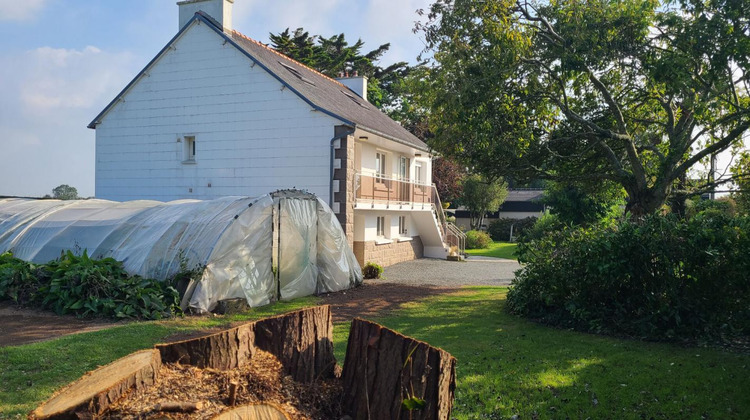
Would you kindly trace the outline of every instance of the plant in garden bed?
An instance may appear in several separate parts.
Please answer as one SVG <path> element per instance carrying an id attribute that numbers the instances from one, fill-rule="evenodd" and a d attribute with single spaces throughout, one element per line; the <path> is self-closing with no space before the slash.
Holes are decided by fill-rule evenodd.
<path id="1" fill-rule="evenodd" d="M 372 262 L 367 262 L 363 268 L 362 267 L 362 272 L 365 279 L 377 279 L 381 278 L 381 276 L 384 270 L 382 266 L 376 263 Z"/>
<path id="2" fill-rule="evenodd" d="M 73 314 L 81 316 L 100 316 L 120 318 L 158 319 L 180 313 L 178 292 L 164 282 L 130 275 L 124 270 L 122 263 L 111 258 L 96 260 L 89 257 L 85 250 L 80 257 L 69 251 L 63 253 L 60 259 L 41 265 L 24 262 L 7 253 L 0 256 L 0 299 L 9 299 L 21 305 L 38 306 L 52 310 L 59 314 Z"/>

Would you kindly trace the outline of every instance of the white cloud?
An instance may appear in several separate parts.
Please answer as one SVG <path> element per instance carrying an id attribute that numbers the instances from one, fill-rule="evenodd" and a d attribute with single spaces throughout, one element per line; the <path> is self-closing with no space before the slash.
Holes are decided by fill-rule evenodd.
<path id="1" fill-rule="evenodd" d="M 44 7 L 48 0 L 0 0 L 0 21 L 9 20 L 13 20 L 22 21 L 31 19 Z"/>
<path id="2" fill-rule="evenodd" d="M 3 151 L 0 155 L 0 195 L 45 195 L 58 185 L 64 183 L 75 186 L 82 195 L 94 195 L 94 131 L 85 127 L 138 71 L 139 62 L 128 52 L 112 53 L 90 46 L 79 50 L 42 47 L 20 54 L 13 54 L 0 58 L 0 61 L 15 64 L 0 68 L 0 131 L 0 142 Z"/>

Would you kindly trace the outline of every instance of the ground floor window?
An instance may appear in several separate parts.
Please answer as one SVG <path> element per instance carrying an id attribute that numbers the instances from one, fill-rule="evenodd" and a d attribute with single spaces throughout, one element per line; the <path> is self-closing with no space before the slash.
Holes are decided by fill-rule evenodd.
<path id="1" fill-rule="evenodd" d="M 380 216 L 378 217 L 377 218 L 377 236 L 382 238 L 385 237 L 385 218 L 384 216 Z"/>
<path id="2" fill-rule="evenodd" d="M 400 216 L 399 219 L 399 235 L 402 236 L 406 236 L 408 232 L 407 233 L 406 222 L 406 217 L 404 216 Z"/>

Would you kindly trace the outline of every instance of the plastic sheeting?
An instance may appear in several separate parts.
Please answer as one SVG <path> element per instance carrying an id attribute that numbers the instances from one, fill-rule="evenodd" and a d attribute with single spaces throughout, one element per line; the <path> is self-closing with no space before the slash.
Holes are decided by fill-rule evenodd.
<path id="1" fill-rule="evenodd" d="M 112 257 L 122 262 L 129 273 L 164 280 L 185 268 L 204 267 L 202 278 L 189 286 L 183 298 L 183 305 L 201 313 L 213 309 L 219 300 L 244 297 L 250 306 L 260 306 L 276 300 L 347 289 L 362 283 L 361 271 L 337 219 L 325 202 L 308 193 L 297 191 L 280 191 L 259 198 L 229 197 L 209 201 L 183 200 L 165 203 L 154 201 L 115 202 L 103 200 L 68 201 L 11 199 L 0 200 L 0 252 L 11 251 L 17 258 L 43 264 L 58 257 L 66 249 L 81 254 L 85 249 L 94 258 Z M 274 251 L 278 269 L 273 271 Z"/>

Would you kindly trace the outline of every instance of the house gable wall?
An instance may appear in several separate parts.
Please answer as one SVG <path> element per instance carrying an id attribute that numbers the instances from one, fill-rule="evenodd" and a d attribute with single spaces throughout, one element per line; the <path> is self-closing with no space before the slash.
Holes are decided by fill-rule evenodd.
<path id="1" fill-rule="evenodd" d="M 105 115 L 96 127 L 96 197 L 114 200 L 151 199 L 168 200 L 185 198 L 208 199 L 230 195 L 257 196 L 277 189 L 294 187 L 306 189 L 328 201 L 330 192 L 330 142 L 339 121 L 323 113 L 315 111 L 303 100 L 230 44 L 203 22 L 195 21 L 141 77 Z M 195 163 L 185 163 L 185 136 L 194 136 L 196 145 Z"/>

